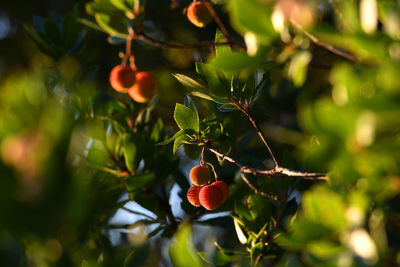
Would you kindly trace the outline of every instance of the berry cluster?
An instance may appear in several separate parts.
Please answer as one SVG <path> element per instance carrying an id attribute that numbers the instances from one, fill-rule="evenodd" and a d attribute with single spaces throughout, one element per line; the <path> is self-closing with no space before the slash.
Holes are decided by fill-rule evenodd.
<path id="1" fill-rule="evenodd" d="M 131 98 L 135 101 L 139 103 L 146 103 L 152 98 L 155 93 L 156 84 L 155 79 L 153 75 L 147 72 L 138 72 L 131 67 L 126 65 L 116 65 L 112 70 L 109 77 L 110 83 L 113 89 L 121 93 L 128 93 Z"/>
<path id="2" fill-rule="evenodd" d="M 221 181 L 217 181 L 210 184 L 211 178 L 211 172 L 206 166 L 200 165 L 192 168 L 190 172 L 190 179 L 193 184 L 189 189 L 187 193 L 187 199 L 192 205 L 197 207 L 202 206 L 208 210 L 213 210 L 219 207 L 226 200 L 229 195 L 229 188 L 226 182 Z"/>

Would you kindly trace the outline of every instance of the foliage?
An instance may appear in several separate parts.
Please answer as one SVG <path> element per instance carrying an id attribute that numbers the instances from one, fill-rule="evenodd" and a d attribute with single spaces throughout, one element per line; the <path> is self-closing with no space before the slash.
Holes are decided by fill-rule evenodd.
<path id="1" fill-rule="evenodd" d="M 33 58 L 27 71 L 11 71 L 0 85 L 0 170 L 2 174 L 0 204 L 6 215 L 0 222 L 0 258 L 2 266 L 99 266 L 265 266 L 392 266 L 400 264 L 399 196 L 400 188 L 400 141 L 399 137 L 400 91 L 400 5 L 395 1 L 345 1 L 247 0 L 205 1 L 215 21 L 204 29 L 195 28 L 181 12 L 192 1 L 94 0 L 84 3 L 78 2 L 72 13 L 60 15 L 53 13 L 47 19 L 35 15 L 33 23 L 24 24 L 25 32 L 40 51 Z M 146 104 L 136 103 L 126 95 L 112 90 L 107 79 L 108 72 L 119 62 L 118 50 L 123 60 L 153 73 L 157 79 L 158 94 Z M 185 198 L 190 186 L 187 169 L 200 163 L 210 166 L 216 178 L 229 183 L 230 196 L 215 212 L 191 206 Z"/>

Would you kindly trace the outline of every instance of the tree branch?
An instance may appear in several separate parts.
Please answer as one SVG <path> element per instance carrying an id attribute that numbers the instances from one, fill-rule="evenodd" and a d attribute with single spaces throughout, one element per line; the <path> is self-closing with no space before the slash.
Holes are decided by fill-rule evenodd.
<path id="1" fill-rule="evenodd" d="M 221 31 L 226 39 L 229 40 L 229 34 L 225 26 L 215 11 L 212 5 L 209 0 L 204 0 L 203 2 L 209 11 L 210 13 L 213 17 L 218 26 L 221 30 Z"/>
<path id="2" fill-rule="evenodd" d="M 195 44 L 183 43 L 175 43 L 167 42 L 155 39 L 156 38 L 151 37 L 142 31 L 138 32 L 135 32 L 134 37 L 135 39 L 144 41 L 153 45 L 156 46 L 167 48 L 188 49 L 192 49 L 207 48 L 214 47 L 220 45 L 227 45 L 231 44 L 231 41 L 219 42 L 218 43 L 212 42 L 200 42 Z M 242 45 L 236 44 L 238 46 L 242 48 L 246 48 Z"/>
<path id="3" fill-rule="evenodd" d="M 353 55 L 336 48 L 333 46 L 329 44 L 320 41 L 318 38 L 307 31 L 299 24 L 294 20 L 290 20 L 290 21 L 294 27 L 301 31 L 315 44 L 326 49 L 327 50 L 337 55 L 347 59 L 355 62 L 359 62 L 359 59 L 355 56 Z"/>
<path id="4" fill-rule="evenodd" d="M 232 158 L 206 145 L 206 149 L 211 152 L 217 156 L 230 162 L 239 167 L 242 173 L 249 173 L 255 175 L 260 175 L 274 177 L 287 177 L 300 178 L 308 180 L 328 180 L 328 177 L 323 173 L 313 173 L 296 171 L 281 167 L 278 166 L 270 170 L 262 170 L 254 168 L 244 165 Z"/>
<path id="5" fill-rule="evenodd" d="M 254 118 L 250 113 L 248 109 L 249 108 L 243 107 L 243 105 L 239 103 L 235 103 L 236 107 L 244 113 L 250 121 L 256 130 L 260 138 L 266 147 L 274 163 L 275 168 L 278 168 L 279 166 L 279 165 L 273 153 L 266 140 L 266 138 L 262 130 Z"/>
<path id="6" fill-rule="evenodd" d="M 228 40 L 230 45 L 239 48 L 246 48 L 242 45 L 237 43 L 231 39 L 228 31 L 224 24 L 218 15 L 215 11 L 212 5 L 209 0 L 205 0 L 203 1 L 210 13 L 213 17 L 218 26 L 223 34 L 226 40 Z"/>
<path id="7" fill-rule="evenodd" d="M 252 189 L 258 194 L 274 200 L 278 200 L 278 197 L 275 195 L 269 194 L 261 191 L 248 180 L 244 173 L 245 172 L 241 172 L 241 176 L 244 182 Z"/>

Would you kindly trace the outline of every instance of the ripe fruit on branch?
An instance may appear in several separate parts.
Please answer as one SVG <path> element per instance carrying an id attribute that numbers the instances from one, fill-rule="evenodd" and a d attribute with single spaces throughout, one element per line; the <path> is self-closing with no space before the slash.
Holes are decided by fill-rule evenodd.
<path id="1" fill-rule="evenodd" d="M 133 100 L 139 103 L 143 103 L 147 102 L 152 98 L 155 93 L 156 82 L 155 79 L 152 74 L 151 74 L 147 72 L 138 72 L 137 74 L 136 72 L 135 82 L 131 88 L 129 88 L 128 93 Z"/>
<path id="2" fill-rule="evenodd" d="M 229 194 L 229 188 L 228 184 L 222 181 L 219 181 L 215 182 L 211 185 L 214 185 L 218 187 L 222 193 L 222 203 L 228 198 Z"/>
<path id="3" fill-rule="evenodd" d="M 211 172 L 207 167 L 202 165 L 198 165 L 198 166 L 193 167 L 190 172 L 190 179 L 193 184 L 199 186 L 203 186 L 210 182 L 211 176 Z"/>
<path id="4" fill-rule="evenodd" d="M 201 204 L 199 198 L 199 193 L 202 187 L 194 185 L 190 187 L 187 193 L 187 198 L 190 203 L 194 206 L 198 207 L 202 205 Z"/>
<path id="5" fill-rule="evenodd" d="M 218 185 L 215 185 L 215 183 L 206 186 L 201 189 L 199 195 L 200 204 L 208 210 L 213 210 L 220 206 L 221 203 L 222 205 L 224 195 Z"/>
<path id="6" fill-rule="evenodd" d="M 113 89 L 119 92 L 124 93 L 128 92 L 128 90 L 135 82 L 136 73 L 131 67 L 122 65 L 116 65 L 111 71 L 109 79 L 111 85 Z"/>
<path id="7" fill-rule="evenodd" d="M 213 18 L 206 5 L 204 2 L 200 1 L 195 1 L 197 2 L 192 2 L 187 9 L 187 17 L 191 23 L 200 28 L 204 27 L 211 22 Z"/>

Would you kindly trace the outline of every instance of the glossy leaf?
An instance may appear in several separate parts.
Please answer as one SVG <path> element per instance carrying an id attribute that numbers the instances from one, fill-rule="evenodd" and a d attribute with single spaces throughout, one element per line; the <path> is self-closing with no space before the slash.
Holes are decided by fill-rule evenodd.
<path id="1" fill-rule="evenodd" d="M 181 104 L 177 103 L 175 107 L 174 116 L 175 121 L 178 125 L 181 130 L 194 130 L 195 132 L 199 132 L 199 118 L 197 113 L 196 113 L 191 109 Z"/>
<path id="2" fill-rule="evenodd" d="M 199 267 L 204 266 L 202 261 L 197 254 L 193 244 L 192 237 L 192 230 L 190 225 L 186 223 L 187 224 L 182 224 L 175 235 L 175 239 L 172 243 L 169 250 L 172 262 L 176 267 L 184 267 L 188 266 L 195 267 Z"/>

